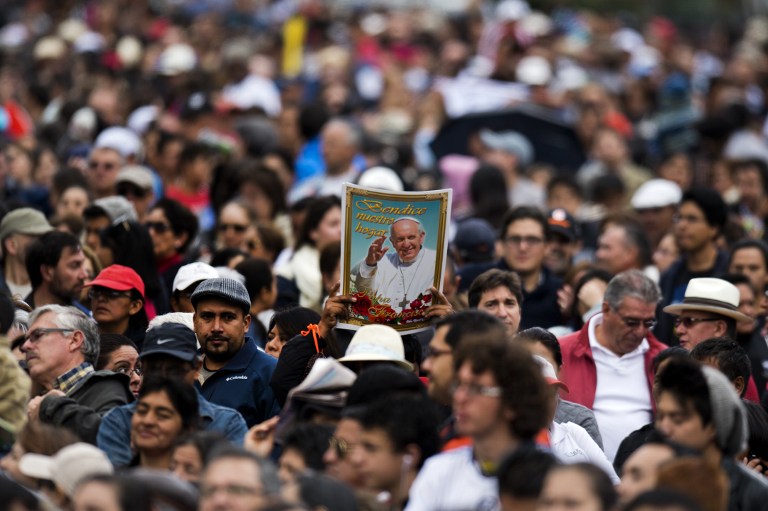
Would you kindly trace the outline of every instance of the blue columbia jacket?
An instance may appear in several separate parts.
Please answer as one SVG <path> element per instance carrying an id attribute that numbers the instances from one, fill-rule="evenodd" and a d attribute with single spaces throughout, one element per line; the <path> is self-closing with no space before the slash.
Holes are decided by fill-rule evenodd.
<path id="1" fill-rule="evenodd" d="M 277 363 L 277 359 L 258 349 L 253 339 L 246 337 L 244 344 L 237 354 L 222 368 L 209 377 L 201 387 L 196 382 L 204 397 L 213 403 L 232 408 L 240 412 L 249 428 L 266 420 L 280 413 L 280 408 L 270 386 L 270 382 Z"/>

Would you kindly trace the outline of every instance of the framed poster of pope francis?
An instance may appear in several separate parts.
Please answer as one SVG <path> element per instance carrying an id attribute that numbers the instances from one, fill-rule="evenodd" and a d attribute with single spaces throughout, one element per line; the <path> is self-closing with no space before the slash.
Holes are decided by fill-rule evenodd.
<path id="1" fill-rule="evenodd" d="M 447 233 L 450 216 L 451 190 L 436 190 L 425 192 L 392 192 L 345 184 L 342 199 L 342 244 L 340 268 L 342 294 L 355 297 L 346 321 L 338 327 L 355 329 L 367 324 L 386 324 L 402 332 L 412 333 L 430 327 L 426 312 L 433 302 L 433 288 L 441 291 L 448 246 Z"/>

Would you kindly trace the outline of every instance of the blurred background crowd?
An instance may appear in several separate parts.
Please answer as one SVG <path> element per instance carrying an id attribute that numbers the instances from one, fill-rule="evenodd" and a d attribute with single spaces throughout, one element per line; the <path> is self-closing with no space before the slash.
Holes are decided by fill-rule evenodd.
<path id="1" fill-rule="evenodd" d="M 722 509 L 747 509 L 768 494 L 762 472 L 768 459 L 768 322 L 768 5 L 765 1 L 637 2 L 486 0 L 5 0 L 0 9 L 0 345 L 0 419 L 4 453 L 0 490 L 28 509 L 149 509 L 150 500 L 129 504 L 138 487 L 183 509 L 236 509 L 236 498 L 255 497 L 241 509 L 347 508 L 477 509 L 558 509 L 558 499 L 584 498 L 600 509 Z M 333 331 L 352 298 L 338 295 L 343 182 L 397 192 L 453 189 L 445 278 L 427 315 L 456 334 L 399 335 L 393 330 Z M 524 391 L 507 386 L 488 359 L 531 362 L 531 355 L 508 347 L 510 337 L 550 347 L 542 373 L 578 411 L 552 417 L 546 399 L 534 423 L 551 437 L 515 427 L 496 444 L 466 423 L 462 402 L 538 392 L 538 370 Z M 692 433 L 664 426 L 662 388 L 686 408 L 686 394 L 652 376 L 666 358 L 683 358 L 681 369 L 702 390 L 690 399 L 722 398 L 709 372 L 687 358 L 712 338 L 693 358 L 723 371 L 752 406 L 729 401 L 727 411 L 751 423 L 739 437 L 739 420 L 714 433 L 716 442 L 686 442 Z M 635 496 L 656 486 L 624 467 L 634 449 L 647 442 L 681 459 L 680 445 L 702 452 L 717 445 L 716 461 L 695 487 L 673 486 L 699 503 L 662 493 L 630 503 Z M 479 446 L 460 470 L 476 465 L 477 500 L 458 505 L 434 480 L 455 458 L 439 458 L 417 479 L 425 460 L 456 436 Z M 577 444 L 581 465 L 570 473 L 534 449 L 497 464 L 519 442 L 551 446 L 564 437 Z M 399 457 L 391 466 L 375 457 L 375 438 L 366 437 L 368 459 L 349 455 L 365 431 L 381 432 Z M 460 350 L 461 321 L 489 335 L 487 360 Z M 647 375 L 649 390 L 606 395 L 606 384 Z M 380 361 L 401 369 L 356 379 L 362 369 Z M 588 346 L 592 370 L 574 369 L 582 340 Z M 111 476 L 113 468 L 127 465 L 170 472 L 163 477 L 137 470 Z M 559 422 L 584 426 L 582 441 L 552 425 Z M 527 490 L 513 475 L 521 471 L 541 475 Z M 757 483 L 725 462 L 744 459 Z M 73 480 L 71 459 L 83 459 L 84 479 Z M 216 476 L 249 473 L 258 475 L 216 485 Z M 698 413 L 706 427 L 723 400 Z M 696 494 L 705 486 L 721 491 L 709 500 Z M 178 423 L 163 434 L 166 408 Z M 249 390 L 226 390 L 237 380 L 248 380 Z M 556 495 L 582 485 L 590 495 Z M 511 412 L 538 406 L 509 400 Z M 472 383 L 462 379 L 462 363 L 471 364 Z M 207 436 L 196 430 L 214 429 L 224 437 Z M 189 471 L 183 447 L 192 451 Z"/>

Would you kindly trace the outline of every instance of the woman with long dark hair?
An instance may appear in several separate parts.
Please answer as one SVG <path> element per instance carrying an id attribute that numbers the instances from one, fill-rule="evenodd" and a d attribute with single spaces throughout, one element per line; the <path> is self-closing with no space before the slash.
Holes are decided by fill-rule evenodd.
<path id="1" fill-rule="evenodd" d="M 341 234 L 341 202 L 337 196 L 325 196 L 312 199 L 308 206 L 304 220 L 297 239 L 295 250 L 289 262 L 277 269 L 278 279 L 278 298 L 276 306 L 281 307 L 296 305 L 309 308 L 319 312 L 322 308 L 323 289 L 319 261 L 320 248 L 329 243 L 339 241 Z"/>
<path id="2" fill-rule="evenodd" d="M 198 231 L 198 221 L 194 214 L 182 204 L 172 199 L 162 198 L 155 203 L 149 211 L 143 225 L 147 226 L 152 242 L 158 271 L 167 295 L 171 296 L 173 280 L 179 268 L 187 262 L 185 258 L 187 250 L 195 239 Z"/>
<path id="3" fill-rule="evenodd" d="M 146 314 L 149 320 L 160 314 L 170 312 L 169 300 L 166 294 L 158 273 L 152 240 L 146 227 L 134 221 L 126 220 L 109 226 L 100 232 L 100 246 L 98 250 L 98 256 L 104 268 L 112 264 L 118 264 L 132 268 L 141 278 L 145 287 L 144 297 Z"/>

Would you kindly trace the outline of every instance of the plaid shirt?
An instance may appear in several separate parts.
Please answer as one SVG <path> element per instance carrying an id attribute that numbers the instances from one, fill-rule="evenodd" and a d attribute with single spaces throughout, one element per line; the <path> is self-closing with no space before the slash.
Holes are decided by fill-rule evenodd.
<path id="1" fill-rule="evenodd" d="M 53 388 L 61 391 L 67 394 L 75 387 L 79 381 L 87 375 L 95 371 L 91 363 L 87 362 L 83 362 L 83 363 L 75 367 L 56 378 Z"/>

